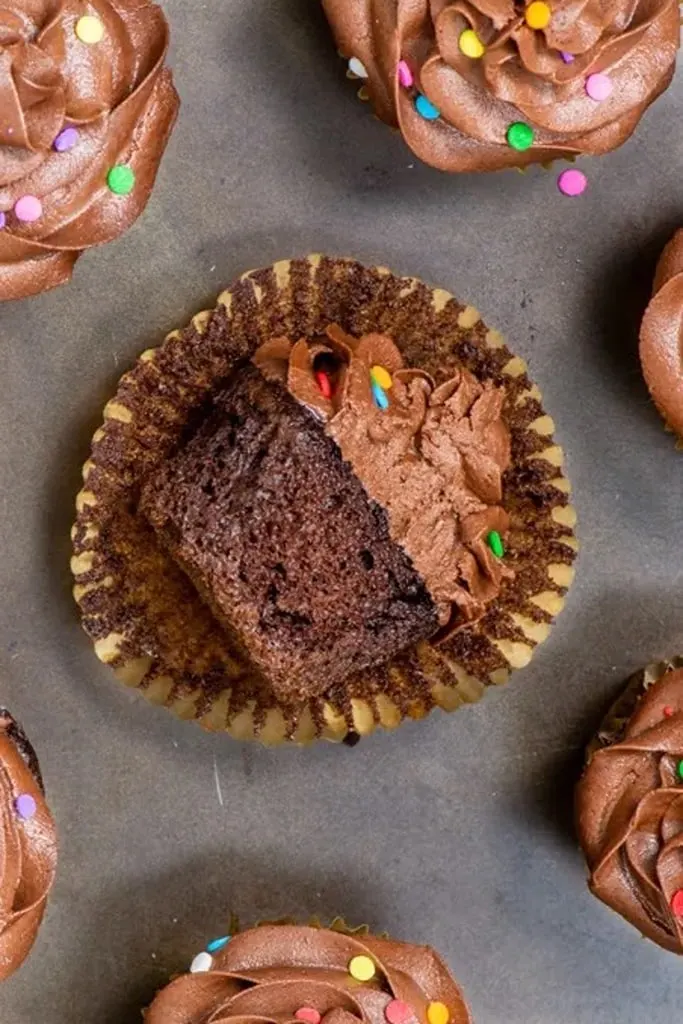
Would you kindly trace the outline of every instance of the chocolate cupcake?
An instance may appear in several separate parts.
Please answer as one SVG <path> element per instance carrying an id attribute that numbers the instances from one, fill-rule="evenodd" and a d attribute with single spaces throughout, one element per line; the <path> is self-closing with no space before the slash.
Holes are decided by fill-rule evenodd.
<path id="1" fill-rule="evenodd" d="M 652 299 L 646 310 L 642 323 L 640 337 L 640 356 L 643 373 L 654 402 L 667 424 L 679 437 L 683 437 L 683 367 L 681 363 L 681 350 L 683 342 L 683 228 L 674 235 L 663 251 L 656 270 Z"/>
<path id="2" fill-rule="evenodd" d="M 33 946 L 45 909 L 48 895 L 54 879 L 57 855 L 55 826 L 45 800 L 43 785 L 35 752 L 18 724 L 5 709 L 0 708 L 0 981 L 4 980 L 22 964 Z"/>
<path id="3" fill-rule="evenodd" d="M 649 938 L 667 950 L 683 955 L 683 658 L 652 665 L 634 675 L 607 716 L 589 750 L 589 761 L 576 791 L 577 832 L 590 870 L 590 891 Z"/>
<path id="4" fill-rule="evenodd" d="M 99 0 L 96 5 L 85 5 L 79 0 L 6 0 L 0 10 L 0 57 L 4 68 L 0 124 L 0 301 L 33 295 L 69 281 L 76 259 L 90 246 L 113 240 L 134 222 L 146 205 L 178 107 L 178 99 L 164 62 L 168 44 L 168 26 L 160 8 L 149 0 Z"/>
<path id="5" fill-rule="evenodd" d="M 464 1024 L 470 1024 L 471 1018 L 461 990 L 440 958 L 432 949 L 369 934 L 367 928 L 350 929 L 340 920 L 328 928 L 282 924 L 263 924 L 233 936 L 215 939 L 194 960 L 188 973 L 179 977 L 161 990 L 145 1014 L 145 1024 L 167 1024 L 172 1021 L 195 1024 L 208 1020 L 225 1022 L 251 1019 L 302 1022 L 306 1024 Z"/>
<path id="6" fill-rule="evenodd" d="M 380 119 L 399 129 L 410 149 L 425 162 L 445 171 L 488 171 L 610 151 L 623 143 L 634 130 L 646 108 L 667 88 L 673 75 L 680 34 L 679 0 L 649 0 L 573 3 L 536 0 L 528 3 L 431 0 L 322 0 L 341 54 L 350 59 L 350 73 L 364 79 L 363 85 Z"/>
<path id="7" fill-rule="evenodd" d="M 523 362 L 507 350 L 500 335 L 484 326 L 477 311 L 417 281 L 346 260 L 314 256 L 246 274 L 208 311 L 151 351 L 123 378 L 95 437 L 73 532 L 75 595 L 98 656 L 126 683 L 205 727 L 270 743 L 342 738 L 424 715 L 437 705 L 450 711 L 527 664 L 561 606 L 573 573 L 575 516 L 553 428 Z"/>

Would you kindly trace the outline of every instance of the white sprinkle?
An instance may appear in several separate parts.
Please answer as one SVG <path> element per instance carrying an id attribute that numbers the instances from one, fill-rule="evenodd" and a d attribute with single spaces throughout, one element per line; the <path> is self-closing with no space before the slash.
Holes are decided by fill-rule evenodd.
<path id="1" fill-rule="evenodd" d="M 213 958 L 206 952 L 204 951 L 196 955 L 190 966 L 190 973 L 202 973 L 207 972 L 212 968 Z"/>
<path id="2" fill-rule="evenodd" d="M 214 775 L 217 795 L 220 806 L 223 807 L 224 803 L 222 791 L 219 776 L 216 758 L 214 754 Z"/>
<path id="3" fill-rule="evenodd" d="M 362 62 L 356 57 L 351 57 L 348 63 L 349 71 L 357 77 L 364 79 L 368 78 L 368 74 L 366 69 Z"/>

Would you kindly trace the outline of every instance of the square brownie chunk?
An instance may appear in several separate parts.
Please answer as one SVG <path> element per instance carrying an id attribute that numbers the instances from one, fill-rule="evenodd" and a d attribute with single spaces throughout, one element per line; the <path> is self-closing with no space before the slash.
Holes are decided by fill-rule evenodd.
<path id="1" fill-rule="evenodd" d="M 428 590 L 403 549 L 390 538 L 385 511 L 372 501 L 320 423 L 281 386 L 267 381 L 255 367 L 247 366 L 232 377 L 197 432 L 145 484 L 140 505 L 164 547 L 184 570 L 218 619 L 237 634 L 244 648 L 282 702 L 299 701 L 318 694 L 360 670 L 382 662 L 439 628 L 436 610 Z"/>

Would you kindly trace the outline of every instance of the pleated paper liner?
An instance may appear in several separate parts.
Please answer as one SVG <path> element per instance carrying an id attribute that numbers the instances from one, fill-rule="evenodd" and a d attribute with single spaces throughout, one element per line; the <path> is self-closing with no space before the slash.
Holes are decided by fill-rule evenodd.
<path id="1" fill-rule="evenodd" d="M 436 706 L 448 711 L 479 699 L 488 686 L 503 684 L 513 670 L 527 665 L 562 607 L 577 548 L 569 483 L 562 471 L 562 449 L 553 441 L 554 421 L 543 411 L 539 389 L 529 380 L 524 362 L 510 353 L 498 331 L 487 329 L 475 308 L 463 305 L 443 290 L 350 260 L 313 255 L 247 273 L 219 297 L 217 309 L 199 313 L 185 330 L 173 332 L 159 348 L 146 351 L 122 381 L 104 411 L 104 425 L 96 432 L 77 503 L 77 520 L 73 529 L 75 596 L 97 654 L 127 686 L 139 688 L 151 702 L 169 707 L 180 718 L 197 720 L 207 729 L 269 744 L 312 742 L 317 738 L 339 741 L 426 716 Z M 424 367 L 440 383 L 460 365 L 506 387 L 505 417 L 511 429 L 513 465 L 505 475 L 503 503 L 512 520 L 505 559 L 516 571 L 480 622 L 457 633 L 440 646 L 424 641 L 380 668 L 367 671 L 299 706 L 279 705 L 261 678 L 247 665 L 233 637 L 215 621 L 187 578 L 158 545 L 154 532 L 136 509 L 141 483 L 176 445 L 189 419 L 195 418 L 209 394 L 266 339 L 283 334 L 295 339 L 320 333 L 332 321 L 354 335 L 375 331 L 392 335 L 410 365 Z"/>
<path id="2" fill-rule="evenodd" d="M 683 656 L 675 656 L 671 658 L 651 663 L 633 674 L 624 684 L 624 688 L 610 707 L 595 735 L 586 749 L 586 758 L 588 761 L 597 750 L 623 740 L 629 722 L 640 700 L 651 686 L 667 672 L 683 668 Z"/>

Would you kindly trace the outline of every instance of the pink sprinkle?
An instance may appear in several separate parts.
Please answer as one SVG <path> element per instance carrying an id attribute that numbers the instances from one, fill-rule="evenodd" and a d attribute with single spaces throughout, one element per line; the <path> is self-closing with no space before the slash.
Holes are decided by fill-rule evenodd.
<path id="1" fill-rule="evenodd" d="M 37 807 L 35 799 L 29 794 L 20 794 L 15 801 L 15 807 L 18 817 L 23 820 L 27 820 L 33 817 L 36 813 Z"/>
<path id="2" fill-rule="evenodd" d="M 42 215 L 43 210 L 41 201 L 37 197 L 30 195 L 25 195 L 18 199 L 14 207 L 14 212 L 18 220 L 24 222 L 32 222 L 38 220 Z"/>
<path id="3" fill-rule="evenodd" d="M 400 60 L 397 67 L 397 72 L 400 84 L 405 88 L 409 88 L 413 85 L 414 79 L 412 72 L 408 64 L 405 60 Z"/>
<path id="4" fill-rule="evenodd" d="M 297 1010 L 294 1015 L 296 1019 L 306 1023 L 304 1024 L 320 1024 L 321 1019 L 321 1015 L 317 1009 L 308 1006 L 304 1006 Z"/>
<path id="5" fill-rule="evenodd" d="M 561 59 L 567 64 L 573 63 L 575 59 L 574 55 L 566 51 L 560 51 Z"/>
<path id="6" fill-rule="evenodd" d="M 407 1024 L 415 1015 L 411 1006 L 402 1000 L 394 999 L 389 1002 L 385 1008 L 385 1018 L 389 1024 Z"/>
<path id="7" fill-rule="evenodd" d="M 588 76 L 585 83 L 585 90 L 589 97 L 597 102 L 603 101 L 609 97 L 613 90 L 613 85 L 610 78 L 606 74 L 600 73 L 595 73 Z"/>
<path id="8" fill-rule="evenodd" d="M 586 176 L 582 171 L 575 169 L 569 169 L 562 172 L 559 176 L 557 182 L 560 192 L 569 197 L 575 197 L 581 195 L 587 187 L 587 180 Z"/>

